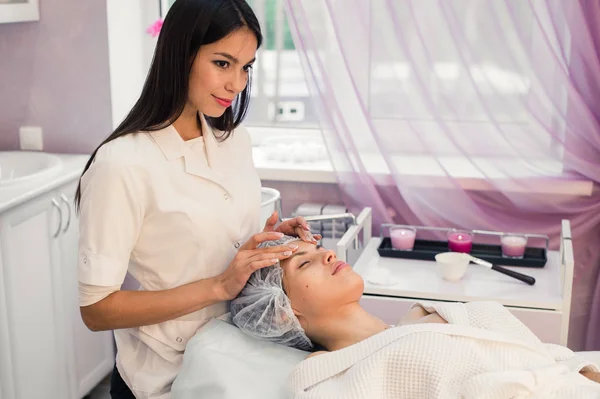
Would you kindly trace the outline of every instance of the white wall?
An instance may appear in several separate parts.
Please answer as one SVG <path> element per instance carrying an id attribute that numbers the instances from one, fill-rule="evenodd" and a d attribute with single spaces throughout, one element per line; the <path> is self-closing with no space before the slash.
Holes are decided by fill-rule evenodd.
<path id="1" fill-rule="evenodd" d="M 159 18 L 159 2 L 155 0 L 107 0 L 107 13 L 109 56 L 110 80 L 112 111 L 112 124 L 114 129 L 120 123 L 129 111 L 139 96 L 149 68 L 157 38 L 152 38 L 146 31 L 147 27 Z"/>

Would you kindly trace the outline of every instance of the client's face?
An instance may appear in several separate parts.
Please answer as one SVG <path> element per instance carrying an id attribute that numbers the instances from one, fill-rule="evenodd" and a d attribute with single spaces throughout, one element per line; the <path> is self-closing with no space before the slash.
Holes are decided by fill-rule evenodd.
<path id="1" fill-rule="evenodd" d="M 361 277 L 347 264 L 337 260 L 335 253 L 318 245 L 300 241 L 295 241 L 299 247 L 293 255 L 280 264 L 284 271 L 283 282 L 284 288 L 294 310 L 301 315 L 307 317 L 325 315 L 346 304 L 358 301 L 363 293 L 364 283 Z"/>

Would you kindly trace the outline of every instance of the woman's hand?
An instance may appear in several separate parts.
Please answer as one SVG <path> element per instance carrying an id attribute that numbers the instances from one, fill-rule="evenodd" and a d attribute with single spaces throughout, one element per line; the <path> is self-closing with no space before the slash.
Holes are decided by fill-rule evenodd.
<path id="1" fill-rule="evenodd" d="M 240 247 L 236 255 L 224 272 L 215 278 L 217 283 L 215 287 L 217 298 L 221 301 L 234 299 L 241 291 L 247 282 L 251 274 L 255 271 L 262 268 L 274 265 L 278 261 L 290 257 L 294 251 L 299 247 L 292 242 L 286 245 L 258 249 L 257 246 L 264 241 L 275 240 L 279 239 L 284 235 L 279 232 L 263 232 L 254 235 L 245 243 Z"/>
<path id="2" fill-rule="evenodd" d="M 276 229 L 275 226 L 278 221 L 278 215 L 277 211 L 274 211 L 265 224 L 263 231 L 266 232 L 279 232 L 291 236 L 295 236 L 306 242 L 315 243 L 323 237 L 319 234 L 313 235 L 310 231 L 310 227 L 304 218 L 299 216 L 282 222 Z"/>

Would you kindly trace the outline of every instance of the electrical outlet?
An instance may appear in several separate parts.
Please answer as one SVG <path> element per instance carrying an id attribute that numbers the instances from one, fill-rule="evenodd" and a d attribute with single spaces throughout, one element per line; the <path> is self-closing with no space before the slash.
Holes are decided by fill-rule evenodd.
<path id="1" fill-rule="evenodd" d="M 285 122 L 298 121 L 303 121 L 305 117 L 305 112 L 304 103 L 301 101 L 279 101 L 277 108 L 277 114 L 275 117 L 275 108 L 274 103 L 270 103 L 268 111 L 269 112 L 269 116 L 273 121 L 274 117 L 277 121 Z"/>
<path id="2" fill-rule="evenodd" d="M 24 126 L 19 129 L 20 145 L 21 150 L 26 150 L 43 151 L 43 135 L 41 127 L 29 126 Z"/>

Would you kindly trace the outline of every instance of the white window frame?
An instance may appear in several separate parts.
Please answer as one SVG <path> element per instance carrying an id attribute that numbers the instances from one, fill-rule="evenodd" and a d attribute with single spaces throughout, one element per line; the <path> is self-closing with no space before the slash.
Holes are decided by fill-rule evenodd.
<path id="1" fill-rule="evenodd" d="M 159 11 L 162 19 L 163 18 L 164 18 L 168 9 L 169 9 L 169 0 L 159 0 L 159 5 L 160 7 Z"/>
<path id="2" fill-rule="evenodd" d="M 152 59 L 156 40 L 146 33 L 146 29 L 159 18 L 159 3 L 146 0 L 107 0 L 106 4 L 107 10 L 107 24 L 111 97 L 112 125 L 114 130 L 126 116 L 139 97 Z"/>

